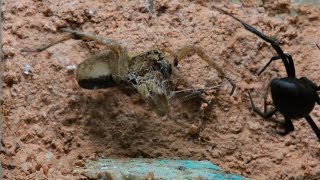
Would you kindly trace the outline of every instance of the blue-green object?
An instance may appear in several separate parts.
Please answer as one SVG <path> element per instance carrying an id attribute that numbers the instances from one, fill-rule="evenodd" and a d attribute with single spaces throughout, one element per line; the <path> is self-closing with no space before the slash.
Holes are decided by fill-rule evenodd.
<path id="1" fill-rule="evenodd" d="M 140 158 L 136 159 L 100 159 L 96 161 L 90 161 L 86 163 L 84 167 L 75 169 L 74 173 L 78 173 L 83 175 L 89 178 L 95 179 L 118 180 L 242 180 L 247 179 L 240 176 L 231 174 L 224 173 L 218 166 L 214 165 L 208 161 L 177 160 L 173 160 L 143 159 Z"/>

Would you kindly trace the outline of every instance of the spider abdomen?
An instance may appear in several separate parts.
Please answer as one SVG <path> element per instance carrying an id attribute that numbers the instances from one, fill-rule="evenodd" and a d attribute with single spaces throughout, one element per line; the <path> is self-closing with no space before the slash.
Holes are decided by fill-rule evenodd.
<path id="1" fill-rule="evenodd" d="M 276 78 L 271 81 L 270 85 L 271 89 L 271 93 L 274 105 L 278 109 L 280 113 L 289 118 L 299 118 L 307 116 L 311 112 L 315 105 L 315 98 L 317 95 L 316 91 L 303 81 L 295 78 L 291 78 L 287 77 L 288 78 Z"/>

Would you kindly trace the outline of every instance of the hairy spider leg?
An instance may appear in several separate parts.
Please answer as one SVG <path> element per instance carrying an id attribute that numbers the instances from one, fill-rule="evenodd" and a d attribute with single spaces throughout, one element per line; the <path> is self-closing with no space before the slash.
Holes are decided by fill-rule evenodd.
<path id="1" fill-rule="evenodd" d="M 281 58 L 284 65 L 285 66 L 288 77 L 295 77 L 295 69 L 292 57 L 288 54 L 285 54 L 277 42 L 273 39 L 267 36 L 250 25 L 246 23 L 240 19 L 234 16 L 228 12 L 224 10 L 213 5 L 212 6 L 213 8 L 231 17 L 242 24 L 246 30 L 250 31 L 251 32 L 267 42 L 271 44 L 271 45 L 277 53 L 279 55 L 272 58 L 271 59 L 259 74 L 263 72 L 266 68 L 272 61 L 277 60 L 276 57 L 277 57 Z"/>
<path id="2" fill-rule="evenodd" d="M 185 96 L 180 99 L 178 99 L 182 102 L 188 101 L 189 100 L 197 96 L 199 96 L 199 95 L 207 90 L 218 89 L 216 88 L 220 87 L 220 84 L 217 85 L 212 87 L 204 88 L 193 88 L 185 89 L 181 90 L 173 91 L 171 96 L 173 97 L 174 96 L 180 93 L 188 93 L 189 91 L 189 95 Z M 204 102 L 208 103 L 207 101 Z"/>
<path id="3" fill-rule="evenodd" d="M 117 68 L 118 70 L 116 74 L 121 77 L 125 75 L 127 72 L 128 68 L 128 62 L 130 58 L 128 54 L 127 49 L 121 46 L 116 42 L 110 39 L 105 38 L 101 36 L 96 35 L 82 32 L 69 29 L 65 28 L 62 28 L 61 31 L 64 32 L 70 33 L 54 41 L 37 48 L 33 49 L 24 49 L 21 51 L 28 52 L 40 52 L 54 45 L 70 39 L 81 40 L 90 40 L 105 45 L 118 56 L 118 63 Z"/>
<path id="4" fill-rule="evenodd" d="M 53 41 L 34 49 L 24 49 L 21 51 L 26 52 L 40 52 L 52 46 L 62 42 L 71 39 L 80 40 L 91 40 L 107 46 L 114 51 L 118 51 L 121 47 L 119 44 L 111 40 L 100 36 L 82 32 L 77 31 L 65 28 L 62 28 L 61 31 L 63 32 L 67 32 L 70 34 L 65 35 L 58 39 Z"/>
<path id="5" fill-rule="evenodd" d="M 127 74 L 128 68 L 128 62 L 130 58 L 128 54 L 127 49 L 121 46 L 121 45 L 114 41 L 110 39 L 105 38 L 101 36 L 96 35 L 82 32 L 77 31 L 64 28 L 60 30 L 64 31 L 62 32 L 67 32 L 73 34 L 73 39 L 90 40 L 94 41 L 107 46 L 108 47 L 118 55 L 118 71 L 117 75 L 121 77 Z"/>
<path id="6" fill-rule="evenodd" d="M 181 61 L 188 56 L 192 56 L 192 55 L 196 54 L 202 59 L 207 62 L 207 63 L 218 71 L 219 75 L 227 79 L 230 84 L 232 85 L 232 89 L 230 93 L 231 96 L 233 94 L 236 87 L 235 83 L 233 82 L 231 78 L 229 78 L 226 74 L 222 69 L 222 68 L 217 65 L 210 57 L 206 55 L 204 51 L 200 48 L 193 45 L 187 45 L 183 47 L 176 52 L 175 57 L 176 58 L 175 63 L 176 64 Z"/>
<path id="7" fill-rule="evenodd" d="M 20 50 L 23 52 L 40 52 L 47 49 L 48 48 L 49 48 L 54 45 L 62 42 L 73 38 L 73 35 L 72 34 L 68 34 L 63 36 L 62 37 L 55 40 L 49 43 L 43 45 L 34 49 L 24 49 Z"/>
<path id="8" fill-rule="evenodd" d="M 111 49 L 112 51 L 116 52 L 119 56 L 123 54 L 126 54 L 127 52 L 126 48 L 124 48 L 119 44 L 116 42 L 110 39 L 108 39 L 104 37 L 98 35 L 82 32 L 69 29 L 65 28 L 62 28 L 61 31 L 63 32 L 67 32 L 71 34 L 73 36 L 70 38 L 74 39 L 79 40 L 77 39 L 85 40 L 89 40 L 94 41 L 101 44 L 105 45 Z"/>

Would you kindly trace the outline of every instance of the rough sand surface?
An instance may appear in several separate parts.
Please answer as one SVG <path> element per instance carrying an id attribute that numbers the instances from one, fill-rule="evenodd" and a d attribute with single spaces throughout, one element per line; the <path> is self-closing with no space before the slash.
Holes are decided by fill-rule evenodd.
<path id="1" fill-rule="evenodd" d="M 279 124 L 264 120 L 252 112 L 246 91 L 252 90 L 255 102 L 262 108 L 262 96 L 265 87 L 272 78 L 286 75 L 281 62 L 273 63 L 259 78 L 255 75 L 275 53 L 269 45 L 244 29 L 239 23 L 224 15 L 201 4 L 207 1 L 191 1 L 167 0 L 155 1 L 151 15 L 146 8 L 145 1 L 67 0 L 54 0 L 46 1 L 24 0 L 17 1 L 5 0 L 3 7 L 3 49 L 5 58 L 4 87 L 1 103 L 3 116 L 3 148 L 0 155 L 5 179 L 76 179 L 82 176 L 72 173 L 73 168 L 82 164 L 83 160 L 101 157 L 133 157 L 208 160 L 220 166 L 226 171 L 255 179 L 288 179 L 292 177 L 316 175 L 320 170 L 320 145 L 314 133 L 304 119 L 294 121 L 295 131 L 284 137 L 275 132 L 280 129 Z M 232 72 L 225 70 L 237 83 L 237 89 L 233 97 L 228 95 L 231 86 L 217 76 L 217 71 L 196 56 L 189 57 L 178 66 L 194 87 L 209 87 L 223 81 L 222 86 L 218 92 L 204 94 L 205 97 L 213 97 L 212 107 L 203 112 L 197 101 L 193 100 L 181 103 L 178 99 L 172 100 L 172 111 L 169 116 L 159 118 L 149 106 L 135 93 L 117 88 L 92 91 L 79 88 L 75 79 L 75 73 L 67 71 L 66 66 L 79 64 L 89 55 L 104 49 L 94 43 L 71 40 L 56 45 L 40 53 L 20 53 L 21 49 L 28 47 L 36 47 L 63 35 L 58 30 L 63 27 L 67 27 L 104 36 L 116 40 L 132 52 L 141 52 L 156 47 L 166 47 L 174 50 L 187 44 L 195 44 L 205 49 L 208 55 L 215 58 L 220 66 L 224 67 L 228 64 L 233 68 Z M 296 17 L 288 0 L 266 0 L 261 4 L 251 0 L 244 0 L 241 5 L 215 1 L 218 6 L 224 5 L 226 9 L 269 35 L 276 37 L 284 50 L 293 56 L 298 76 L 305 76 L 320 85 L 320 50 L 314 45 L 320 42 L 320 8 L 307 6 L 295 7 Z M 320 127 L 320 109 L 317 105 L 311 115 Z M 23 72 L 26 64 L 30 65 L 33 75 L 27 75 Z M 198 134 L 197 129 L 199 120 L 206 123 Z M 273 119 L 282 121 L 283 117 L 278 113 Z"/>

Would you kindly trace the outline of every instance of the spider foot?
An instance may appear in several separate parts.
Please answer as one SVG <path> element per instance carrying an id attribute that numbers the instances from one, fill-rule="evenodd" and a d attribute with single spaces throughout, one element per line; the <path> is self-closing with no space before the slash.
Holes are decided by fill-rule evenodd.
<path id="1" fill-rule="evenodd" d="M 282 130 L 278 130 L 274 131 L 277 132 L 275 133 L 281 136 L 285 136 L 289 134 L 291 131 L 287 131 L 286 129 Z"/>
<path id="2" fill-rule="evenodd" d="M 274 109 L 268 112 L 266 109 L 266 108 L 265 106 L 265 111 L 263 112 L 256 107 L 252 99 L 251 93 L 249 91 L 248 93 L 252 108 L 253 111 L 265 119 L 267 119 L 274 115 L 277 111 L 277 109 Z M 265 105 L 266 107 L 266 102 Z"/>
<path id="3" fill-rule="evenodd" d="M 277 135 L 278 134 L 282 136 L 285 136 L 291 132 L 294 131 L 294 127 L 292 123 L 291 119 L 285 117 L 285 122 L 281 125 L 283 129 L 283 131 L 277 131 Z"/>

